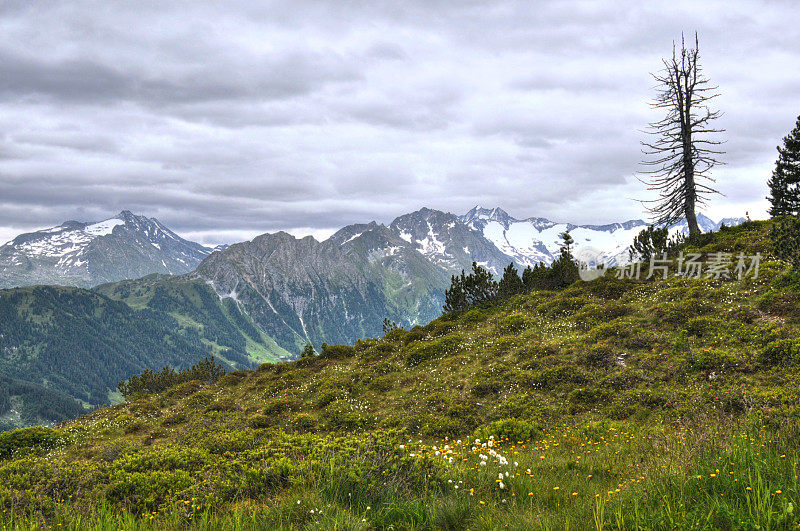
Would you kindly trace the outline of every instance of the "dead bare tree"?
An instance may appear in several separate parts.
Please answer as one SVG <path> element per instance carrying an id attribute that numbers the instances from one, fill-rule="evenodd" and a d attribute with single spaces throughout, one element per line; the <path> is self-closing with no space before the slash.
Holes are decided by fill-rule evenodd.
<path id="1" fill-rule="evenodd" d="M 706 205 L 708 195 L 720 193 L 709 184 L 716 181 L 709 175 L 710 169 L 721 162 L 715 157 L 725 152 L 716 149 L 722 142 L 713 139 L 713 135 L 725 130 L 713 128 L 712 124 L 722 113 L 709 109 L 708 102 L 719 95 L 716 91 L 718 87 L 709 85 L 709 80 L 703 75 L 699 60 L 699 40 L 695 33 L 695 49 L 687 49 L 682 34 L 681 47 L 679 54 L 674 43 L 672 58 L 663 60 L 664 70 L 652 76 L 658 82 L 656 99 L 650 104 L 653 108 L 666 111 L 666 116 L 659 121 L 651 123 L 647 132 L 657 137 L 654 142 L 642 142 L 643 152 L 648 159 L 642 163 L 651 168 L 642 172 L 650 177 L 641 180 L 651 190 L 658 192 L 659 198 L 644 202 L 656 225 L 669 225 L 686 218 L 690 236 L 700 233 L 695 210 Z"/>

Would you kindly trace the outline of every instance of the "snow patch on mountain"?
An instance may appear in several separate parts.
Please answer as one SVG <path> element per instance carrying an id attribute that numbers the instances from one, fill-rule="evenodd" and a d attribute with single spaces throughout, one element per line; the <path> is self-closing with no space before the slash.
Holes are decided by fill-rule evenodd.
<path id="1" fill-rule="evenodd" d="M 84 232 L 96 236 L 102 236 L 110 234 L 113 232 L 113 228 L 119 225 L 124 225 L 125 221 L 118 218 L 110 218 L 110 219 L 89 225 L 84 228 Z"/>
<path id="2" fill-rule="evenodd" d="M 589 248 L 600 253 L 601 260 L 610 265 L 623 264 L 629 261 L 628 250 L 634 239 L 649 224 L 641 219 L 605 225 L 576 225 L 569 223 L 559 223 L 543 218 L 516 219 L 500 208 L 487 209 L 477 205 L 459 219 L 472 229 L 479 232 L 519 266 L 524 267 L 541 262 L 549 265 L 558 257 L 561 244 L 560 234 L 568 230 L 575 242 L 573 250 L 575 254 Z M 723 223 L 728 226 L 737 225 L 746 220 L 742 218 L 728 218 L 718 223 L 701 214 L 697 214 L 698 224 L 703 232 L 718 230 Z M 685 220 L 670 227 L 670 234 L 688 234 L 688 227 Z"/>

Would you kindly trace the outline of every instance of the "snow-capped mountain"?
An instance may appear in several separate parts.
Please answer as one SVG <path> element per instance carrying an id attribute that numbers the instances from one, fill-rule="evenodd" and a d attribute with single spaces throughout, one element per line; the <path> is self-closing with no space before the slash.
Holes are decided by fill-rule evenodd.
<path id="1" fill-rule="evenodd" d="M 0 288 L 40 284 L 74 285 L 83 287 L 156 273 L 179 274 L 191 271 L 212 251 L 202 245 L 181 238 L 157 220 L 135 215 L 128 211 L 123 211 L 114 217 L 98 222 L 68 221 L 56 227 L 20 235 L 0 248 Z"/>
<path id="2" fill-rule="evenodd" d="M 716 222 L 701 213 L 697 213 L 697 219 L 698 225 L 702 232 L 709 232 L 719 230 L 721 226 L 736 226 L 746 221 L 746 218 L 725 218 L 718 222 Z M 670 227 L 670 233 L 688 234 L 688 226 L 686 221 L 683 220 Z"/>
<path id="3" fill-rule="evenodd" d="M 509 257 L 482 233 L 467 225 L 456 215 L 426 208 L 423 208 L 415 212 L 398 217 L 389 225 L 389 229 L 406 241 L 414 245 L 421 254 L 446 271 L 458 272 L 463 269 L 470 270 L 473 260 L 498 275 L 510 261 Z"/>
<path id="4" fill-rule="evenodd" d="M 575 242 L 573 251 L 577 255 L 589 248 L 598 253 L 601 261 L 611 265 L 627 263 L 629 247 L 638 233 L 649 225 L 641 219 L 603 225 L 577 225 L 570 223 L 558 223 L 542 218 L 516 219 L 500 208 L 488 209 L 477 206 L 459 218 L 468 227 L 480 233 L 520 267 L 531 265 L 541 262 L 549 264 L 558 257 L 561 241 L 559 235 L 568 230 Z M 698 223 L 703 232 L 718 230 L 723 223 L 728 226 L 737 225 L 743 222 L 745 218 L 727 218 L 719 222 L 715 222 L 701 213 L 697 215 Z M 688 234 L 688 228 L 685 220 L 670 227 L 670 234 Z"/>
<path id="5" fill-rule="evenodd" d="M 487 209 L 477 206 L 461 217 L 461 221 L 474 230 L 479 232 L 519 266 L 523 267 L 541 262 L 548 264 L 557 258 L 561 244 L 560 234 L 568 230 L 575 241 L 574 247 L 576 253 L 585 248 L 591 248 L 601 252 L 606 261 L 620 261 L 623 257 L 627 258 L 627 250 L 634 238 L 648 224 L 640 219 L 606 225 L 577 225 L 569 223 L 558 223 L 542 218 L 515 219 L 500 208 Z"/>

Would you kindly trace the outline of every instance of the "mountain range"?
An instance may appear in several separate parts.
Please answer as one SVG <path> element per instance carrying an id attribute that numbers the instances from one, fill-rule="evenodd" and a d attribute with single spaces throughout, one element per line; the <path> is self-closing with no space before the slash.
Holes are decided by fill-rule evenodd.
<path id="1" fill-rule="evenodd" d="M 0 287 L 47 283 L 75 287 L 31 286 L 0 290 L 0 399 L 6 395 L 10 410 L 0 413 L 0 427 L 59 420 L 115 399 L 117 382 L 147 368 L 189 365 L 210 354 L 232 368 L 296 357 L 307 342 L 319 350 L 323 344 L 350 344 L 363 338 L 380 336 L 385 317 L 407 329 L 439 317 L 450 276 L 478 262 L 497 274 L 513 260 L 520 268 L 538 262 L 550 263 L 558 253 L 560 232 L 571 230 L 577 250 L 586 245 L 602 250 L 609 259 L 626 260 L 629 242 L 647 224 L 640 220 L 600 226 L 557 223 L 541 218 L 515 219 L 501 209 L 475 208 L 462 216 L 425 208 L 396 218 L 388 226 L 374 222 L 346 226 L 324 241 L 277 232 L 213 250 L 181 238 L 156 220 L 126 212 L 99 223 L 68 222 L 54 228 L 21 235 L 0 248 Z M 715 230 L 721 225 L 699 215 L 704 230 Z M 675 225 L 674 233 L 686 229 Z"/>
<path id="2" fill-rule="evenodd" d="M 154 273 L 179 275 L 194 271 L 213 251 L 224 251 L 230 246 L 221 245 L 213 249 L 180 237 L 156 219 L 123 211 L 113 217 L 99 222 L 66 221 L 59 226 L 20 235 L 0 247 L 0 288 L 45 284 L 90 287 L 105 283 L 138 278 Z M 500 208 L 489 209 L 477 206 L 460 216 L 426 208 L 400 216 L 390 223 L 381 237 L 383 248 L 387 250 L 389 238 L 401 239 L 441 270 L 450 273 L 466 269 L 475 261 L 497 274 L 512 260 L 521 268 L 541 262 L 549 264 L 558 256 L 561 232 L 570 231 L 578 249 L 589 245 L 611 263 L 627 261 L 627 250 L 634 237 L 649 224 L 641 219 L 603 225 L 580 225 L 561 223 L 538 217 L 516 219 Z M 350 225 L 337 232 L 325 245 L 342 245 L 379 226 L 374 222 L 368 225 Z M 717 223 L 700 213 L 697 221 L 704 232 L 717 230 L 722 224 L 738 225 L 744 218 L 727 218 Z M 273 236 L 279 248 L 293 240 L 288 234 L 276 233 L 281 236 L 266 234 L 256 238 L 263 242 Z M 686 223 L 682 222 L 671 227 L 672 233 L 686 233 Z M 405 248 L 396 241 L 394 247 Z"/>

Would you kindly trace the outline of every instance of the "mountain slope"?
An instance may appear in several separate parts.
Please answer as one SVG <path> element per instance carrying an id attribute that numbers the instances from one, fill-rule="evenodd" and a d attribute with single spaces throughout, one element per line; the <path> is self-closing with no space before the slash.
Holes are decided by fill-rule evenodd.
<path id="1" fill-rule="evenodd" d="M 211 251 L 201 245 L 179 237 L 157 220 L 135 215 L 126 210 L 114 217 L 97 223 L 69 221 L 58 227 L 20 235 L 0 248 L 0 288 L 42 284 L 69 285 L 90 287 L 101 283 L 144 276 L 151 273 L 180 274 L 193 270 Z"/>
<path id="2" fill-rule="evenodd" d="M 298 239 L 286 233 L 265 234 L 251 241 L 235 244 L 211 255 L 191 274 L 180 276 L 155 276 L 99 286 L 95 290 L 113 299 L 122 300 L 135 308 L 167 313 L 206 340 L 235 349 L 259 361 L 296 356 L 307 341 L 314 344 L 350 342 L 380 334 L 384 317 L 406 326 L 427 322 L 439 315 L 450 276 L 385 226 L 372 223 L 345 227 L 323 243 L 309 237 Z"/>
<path id="3" fill-rule="evenodd" d="M 527 529 L 629 527 L 643 529 L 739 528 L 794 528 L 800 523 L 794 508 L 800 499 L 796 477 L 800 451 L 797 441 L 798 389 L 800 276 L 776 262 L 764 262 L 759 279 L 719 280 L 676 278 L 639 281 L 608 276 L 559 291 L 531 292 L 494 306 L 441 317 L 423 327 L 392 331 L 383 337 L 325 349 L 320 356 L 228 374 L 214 384 L 195 381 L 96 412 L 53 430 L 18 432 L 0 440 L 0 491 L 9 502 L 12 522 L 98 523 L 97 527 L 189 528 L 194 527 L 322 528 Z M 755 223 L 704 237 L 703 255 L 724 250 L 768 253 L 766 223 Z M 65 501 L 52 510 L 52 492 L 56 487 Z M 760 499 L 769 509 L 756 509 Z"/>
<path id="4" fill-rule="evenodd" d="M 166 365 L 181 367 L 190 365 L 212 353 L 211 349 L 198 338 L 182 333 L 180 322 L 166 315 L 147 311 L 136 311 L 126 304 L 80 288 L 43 286 L 0 290 L 0 388 L 5 388 L 0 393 L 19 398 L 24 403 L 16 405 L 6 402 L 0 417 L 8 414 L 12 409 L 34 411 L 23 417 L 17 416 L 17 420 L 24 423 L 58 420 L 75 415 L 79 402 L 85 406 L 95 406 L 107 403 L 114 398 L 118 381 L 147 368 L 158 369 Z M 23 383 L 46 390 L 53 395 L 47 399 L 53 403 L 53 413 L 49 415 L 35 414 L 35 392 L 24 388 Z M 250 366 L 250 359 L 226 353 L 221 359 L 229 361 L 229 366 L 242 368 Z"/>
<path id="5" fill-rule="evenodd" d="M 235 363 L 246 364 L 251 361 L 260 363 L 293 357 L 297 352 L 284 350 L 270 337 L 263 333 L 246 312 L 240 302 L 230 295 L 218 295 L 208 282 L 193 276 L 150 275 L 139 279 L 129 280 L 97 286 L 94 291 L 115 300 L 123 301 L 135 310 L 140 310 L 167 322 L 176 322 L 179 326 L 176 332 L 191 342 L 200 341 L 207 351 L 217 357 Z"/>

